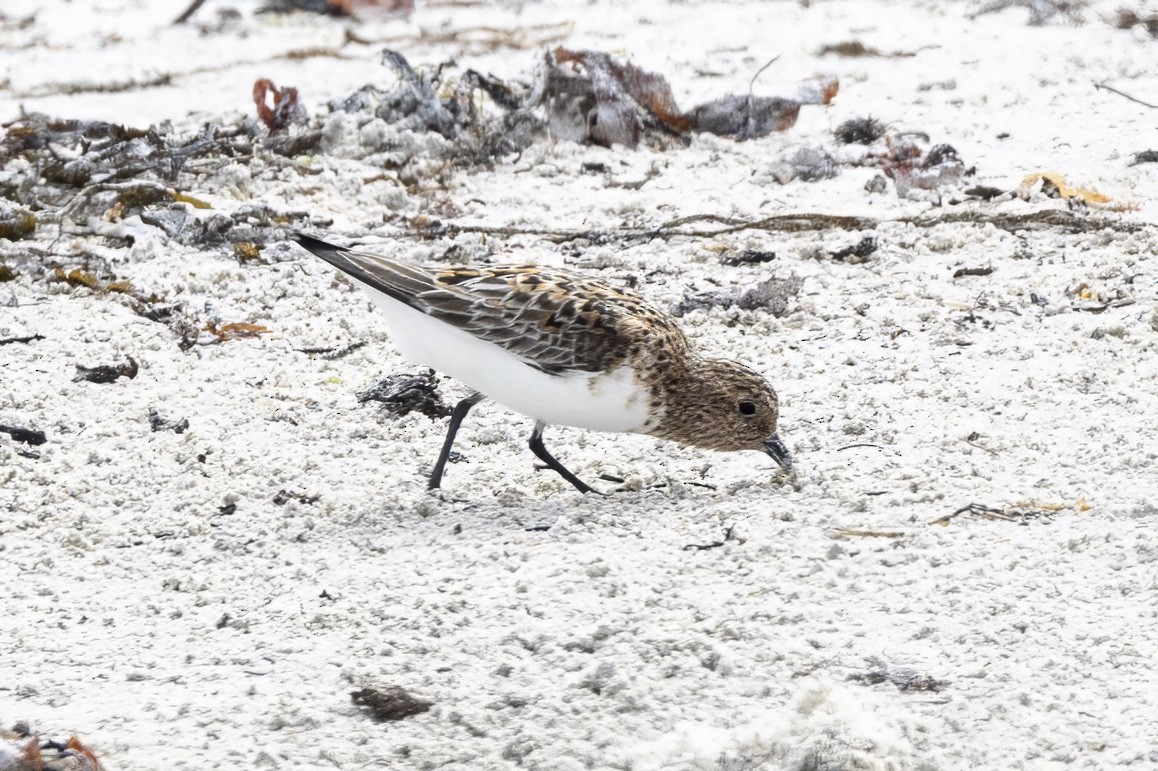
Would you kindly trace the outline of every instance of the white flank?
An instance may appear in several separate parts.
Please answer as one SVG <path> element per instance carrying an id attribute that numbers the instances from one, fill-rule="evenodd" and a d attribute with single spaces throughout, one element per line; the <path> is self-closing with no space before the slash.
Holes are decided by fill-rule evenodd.
<path id="1" fill-rule="evenodd" d="M 572 373 L 559 376 L 547 374 L 527 364 L 511 352 L 409 307 L 370 287 L 359 284 L 385 315 L 392 339 L 400 352 L 417 363 L 431 367 L 454 378 L 509 408 L 550 424 L 572 426 L 596 431 L 617 432 L 641 432 L 648 420 L 648 395 L 629 366 L 624 366 L 608 373 Z"/>

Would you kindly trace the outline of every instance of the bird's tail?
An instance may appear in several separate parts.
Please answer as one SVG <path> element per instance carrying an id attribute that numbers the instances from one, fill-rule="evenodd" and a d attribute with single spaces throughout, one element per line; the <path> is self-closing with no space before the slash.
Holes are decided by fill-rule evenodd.
<path id="1" fill-rule="evenodd" d="M 293 239 L 301 246 L 316 256 L 332 264 L 341 259 L 341 255 L 350 251 L 348 248 L 332 244 L 296 230 Z"/>

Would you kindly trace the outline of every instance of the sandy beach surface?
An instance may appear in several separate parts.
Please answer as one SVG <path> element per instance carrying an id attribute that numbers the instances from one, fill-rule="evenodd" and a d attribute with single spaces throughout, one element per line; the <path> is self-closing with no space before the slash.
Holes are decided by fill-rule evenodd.
<path id="1" fill-rule="evenodd" d="M 1117 3 L 825 2 L 420 2 L 408 16 L 354 2 L 355 18 L 264 11 L 246 0 L 208 0 L 185 24 L 172 24 L 184 2 L 89 0 L 48 4 L 14 1 L 0 15 L 0 479 L 0 728 L 60 742 L 76 734 L 107 769 L 309 768 L 622 770 L 1158 768 L 1158 36 L 1158 6 Z M 570 267 L 630 287 L 676 314 L 698 350 L 737 359 L 767 376 L 781 396 L 780 432 L 797 460 L 792 476 L 758 453 L 715 454 L 643 437 L 549 428 L 547 444 L 571 470 L 609 494 L 582 496 L 528 452 L 530 419 L 484 402 L 466 420 L 440 494 L 425 490 L 447 420 L 358 398 L 387 376 L 421 372 L 398 353 L 375 310 L 348 280 L 282 239 L 295 227 L 427 263 L 514 262 Z M 403 79 L 381 51 L 397 51 L 444 101 L 471 71 L 531 89 L 561 45 L 663 75 L 682 111 L 727 95 L 794 97 L 818 82 L 840 84 L 829 104 L 804 103 L 792 127 L 753 138 L 650 128 L 635 148 L 539 134 L 509 152 L 462 154 L 481 127 L 437 131 L 350 108 L 352 93 L 395 93 Z M 270 135 L 252 94 L 259 78 L 298 92 L 298 117 Z M 96 158 L 103 141 L 34 115 L 141 128 L 123 158 Z M 170 169 L 132 166 L 200 136 L 218 144 Z M 28 738 L 0 739 L 0 769 L 25 769 L 15 754 Z M 498 121 L 504 110 L 478 88 L 461 102 Z M 849 120 L 880 134 L 851 144 L 836 138 Z M 468 394 L 458 382 L 434 379 L 444 404 Z M 374 710 L 375 694 L 418 705 Z"/>

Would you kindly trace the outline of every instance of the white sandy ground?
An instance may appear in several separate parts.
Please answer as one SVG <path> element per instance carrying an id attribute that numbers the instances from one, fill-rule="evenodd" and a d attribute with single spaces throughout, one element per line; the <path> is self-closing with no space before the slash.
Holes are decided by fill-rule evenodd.
<path id="1" fill-rule="evenodd" d="M 387 373 L 409 371 L 365 300 L 327 267 L 287 247 L 270 266 L 178 246 L 134 219 L 107 227 L 137 236 L 126 252 L 46 229 L 31 242 L 56 254 L 99 253 L 138 288 L 274 330 L 267 336 L 180 351 L 171 331 L 134 314 L 123 297 L 47 283 L 26 273 L 0 287 L 0 338 L 40 333 L 46 339 L 0 347 L 0 422 L 45 430 L 38 459 L 0 435 L 0 727 L 22 720 L 47 737 L 76 733 L 114 769 L 302 768 L 481 769 L 962 769 L 1158 767 L 1158 309 L 1158 164 L 1128 166 L 1133 152 L 1158 148 L 1158 113 L 1091 86 L 1095 80 L 1158 102 L 1158 40 L 1106 24 L 1118 3 L 1088 6 L 1084 23 L 1028 27 L 1024 8 L 969 19 L 965 3 L 826 3 L 421 5 L 411 20 L 358 25 L 357 34 L 393 44 L 419 66 L 448 60 L 506 77 L 526 74 L 549 43 L 517 48 L 419 42 L 420 32 L 574 24 L 565 44 L 611 51 L 668 76 L 682 105 L 746 88 L 752 73 L 777 53 L 766 89 L 824 72 L 842 79 L 834 106 L 805 108 L 793 131 L 744 144 L 708 136 L 666 153 L 540 144 L 486 172 L 456 173 L 412 196 L 368 160 L 316 156 L 308 173 L 238 166 L 190 191 L 228 212 L 252 200 L 332 218 L 339 237 L 378 228 L 387 209 L 465 224 L 575 229 L 657 224 L 694 213 L 738 217 L 817 212 L 878 217 L 878 252 L 858 266 L 813 257 L 857 242 L 863 232 L 742 233 L 615 246 L 459 236 L 457 256 L 574 265 L 613 279 L 639 275 L 644 293 L 663 305 L 695 292 L 796 274 L 804 287 L 783 318 L 747 311 L 696 311 L 683 320 L 698 345 L 766 372 L 782 396 L 782 435 L 795 452 L 799 475 L 789 481 L 760 455 L 713 455 L 644 438 L 550 429 L 547 444 L 580 477 L 624 476 L 626 491 L 586 498 L 531 462 L 528 420 L 486 404 L 470 415 L 440 497 L 423 489 L 445 427 L 416 413 L 396 420 L 354 396 Z M 183 126 L 250 111 L 255 77 L 298 87 L 311 111 L 369 81 L 390 84 L 375 47 L 345 46 L 340 57 L 278 58 L 287 51 L 339 45 L 345 23 L 312 16 L 256 16 L 241 2 L 242 19 L 219 35 L 165 26 L 183 3 L 80 0 L 40 10 L 33 26 L 0 31 L 0 120 L 25 109 L 138 124 L 170 119 Z M 777 186 L 767 169 L 797 145 L 828 144 L 833 125 L 866 114 L 954 145 L 982 183 L 1014 188 L 1025 174 L 1049 169 L 1139 208 L 1107 215 L 1120 226 L 1083 234 L 962 224 L 916 227 L 898 218 L 949 211 L 862 190 L 873 170 L 846 170 L 834 180 Z M 374 723 L 349 699 L 352 689 L 399 685 L 435 702 L 430 712 L 393 723 Z M 939 692 L 850 679 L 883 663 L 943 681 Z M 141 374 L 111 385 L 73 382 L 74 364 L 118 363 L 131 354 Z M 142 80 L 173 73 L 171 86 L 59 97 L 59 84 Z M 914 58 L 818 58 L 819 46 L 855 39 Z M 970 503 L 1042 513 L 1016 522 L 962 515 L 941 526 L 929 523 Z M 1020 213 L 1065 206 L 1040 197 L 959 208 Z M 1135 302 L 1096 313 L 1074 309 L 1082 283 L 1091 297 L 1129 295 Z M 451 241 L 385 243 L 414 259 L 439 260 Z M 774 249 L 770 264 L 723 268 L 721 251 Z M 367 346 L 333 361 L 297 351 L 364 340 Z M 149 411 L 190 421 L 185 434 L 150 430 Z M 208 2 L 194 20 L 210 23 L 229 2 Z M 990 276 L 952 278 L 961 267 L 994 267 Z M 40 4 L 8 2 L 2 12 L 14 18 Z M 953 78 L 957 88 L 918 91 L 919 84 Z M 608 165 L 609 178 L 582 172 L 584 161 Z M 275 504 L 280 490 L 318 498 Z M 330 142 L 357 141 L 336 121 Z M 9 258 L 30 244 L 0 244 Z"/>

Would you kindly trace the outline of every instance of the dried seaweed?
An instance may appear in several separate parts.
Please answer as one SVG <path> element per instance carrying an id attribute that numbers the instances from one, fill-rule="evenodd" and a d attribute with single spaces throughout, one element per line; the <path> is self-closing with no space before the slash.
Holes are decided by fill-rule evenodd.
<path id="1" fill-rule="evenodd" d="M 771 278 L 742 294 L 736 303 L 737 307 L 743 310 L 764 310 L 777 317 L 783 316 L 787 310 L 789 301 L 797 295 L 803 283 L 803 279 L 793 276 L 787 279 Z"/>
<path id="2" fill-rule="evenodd" d="M 0 198 L 0 238 L 14 241 L 29 237 L 35 232 L 39 219 L 30 211 L 10 201 Z"/>
<path id="3" fill-rule="evenodd" d="M 855 244 L 829 253 L 830 257 L 835 261 L 851 264 L 859 264 L 865 262 L 878 249 L 878 243 L 876 238 L 872 236 L 866 236 Z"/>
<path id="4" fill-rule="evenodd" d="M 64 742 L 36 736 L 25 723 L 17 723 L 11 731 L 0 731 L 0 762 L 4 771 L 102 771 L 103 767 L 93 752 L 74 735 Z"/>
<path id="5" fill-rule="evenodd" d="M 320 495 L 311 495 L 304 493 L 293 492 L 283 489 L 274 495 L 272 501 L 275 505 L 282 506 L 292 500 L 305 505 L 311 505 L 319 501 L 321 497 Z"/>
<path id="6" fill-rule="evenodd" d="M 735 266 L 745 264 L 753 264 L 766 263 L 776 259 L 776 253 L 772 251 L 745 249 L 737 253 L 730 252 L 720 257 L 720 263 L 727 266 Z"/>
<path id="7" fill-rule="evenodd" d="M 349 0 L 267 0 L 267 2 L 259 8 L 259 13 L 288 13 L 296 11 L 333 16 L 350 16 Z"/>
<path id="8" fill-rule="evenodd" d="M 818 57 L 830 54 L 846 58 L 908 58 L 916 56 L 916 52 L 897 51 L 885 52 L 857 40 L 852 40 L 823 46 L 817 53 Z"/>
<path id="9" fill-rule="evenodd" d="M 439 74 L 427 75 L 415 70 L 401 54 L 387 49 L 383 58 L 400 76 L 400 85 L 389 92 L 369 85 L 330 105 L 332 111 L 366 113 L 411 130 L 436 132 L 459 145 L 450 152 L 454 158 L 466 158 L 480 164 L 500 154 L 521 150 L 549 134 L 556 139 L 609 146 L 615 144 L 633 147 L 644 141 L 685 141 L 688 134 L 696 130 L 747 139 L 791 128 L 803 104 L 828 104 L 839 89 L 835 78 L 817 78 L 803 82 L 794 95 L 785 97 L 725 96 L 684 112 L 677 105 L 668 82 L 660 75 L 620 61 L 603 52 L 558 48 L 547 57 L 532 83 L 509 82 L 471 70 L 435 89 Z M 469 95 L 477 90 L 487 94 L 502 113 L 498 118 L 483 116 Z"/>
<path id="10" fill-rule="evenodd" d="M 399 720 L 428 711 L 433 703 L 415 695 L 397 686 L 390 686 L 383 689 L 366 687 L 350 693 L 353 703 L 365 709 L 372 719 L 382 722 Z"/>
<path id="11" fill-rule="evenodd" d="M 953 274 L 952 278 L 969 277 L 980 277 L 987 276 L 993 273 L 996 269 L 991 266 L 973 268 L 967 267 L 956 270 Z"/>
<path id="12" fill-rule="evenodd" d="M 43 431 L 0 424 L 0 433 L 7 433 L 14 441 L 34 446 L 38 446 L 46 443 L 47 439 L 46 435 Z"/>
<path id="13" fill-rule="evenodd" d="M 874 230 L 880 226 L 881 220 L 869 217 L 806 212 L 747 219 L 711 214 L 688 215 L 656 225 L 641 227 L 623 227 L 610 230 L 577 229 L 569 230 L 524 226 L 493 226 L 432 221 L 428 218 L 415 218 L 408 223 L 417 238 L 453 238 L 464 232 L 506 237 L 531 235 L 556 243 L 583 241 L 593 244 L 633 244 L 655 239 L 691 238 L 696 239 L 714 239 L 720 236 L 748 231 L 771 233 L 796 233 L 839 230 L 850 231 Z M 1097 216 L 1088 212 L 1053 209 L 1017 213 L 972 209 L 956 210 L 940 210 L 897 218 L 890 221 L 922 228 L 931 228 L 958 223 L 991 227 L 1011 233 L 1048 230 L 1070 233 L 1091 233 L 1105 230 L 1120 233 L 1136 233 L 1149 227 L 1146 223 L 1117 217 Z M 711 226 L 689 227 L 698 223 L 709 223 Z"/>
<path id="14" fill-rule="evenodd" d="M 440 100 L 434 90 L 437 76 L 424 76 L 415 71 L 403 55 L 387 48 L 382 54 L 383 62 L 393 68 L 400 78 L 400 87 L 387 95 L 376 111 L 377 115 L 388 122 L 395 123 L 402 122 L 414 130 L 434 131 L 447 138 L 453 138 L 465 121 L 465 112 L 457 99 Z"/>
<path id="15" fill-rule="evenodd" d="M 85 287 L 101 293 L 117 293 L 133 295 L 134 291 L 131 282 L 123 280 L 117 280 L 103 281 L 91 273 L 83 270 L 77 269 L 68 272 L 59 267 L 54 269 L 53 277 L 55 281 L 66 283 L 74 287 Z"/>
<path id="16" fill-rule="evenodd" d="M 922 197 L 913 193 L 927 191 L 939 197 L 943 190 L 957 188 L 965 177 L 975 172 L 967 168 L 955 149 L 949 144 L 937 144 L 925 152 L 911 134 L 899 137 L 888 145 L 894 151 L 886 160 L 882 167 L 883 172 L 892 179 L 899 197 Z"/>
<path id="17" fill-rule="evenodd" d="M 993 0 L 970 14 L 968 18 L 975 19 L 982 15 L 996 12 L 1014 7 L 1026 7 L 1030 12 L 1028 23 L 1031 26 L 1041 26 L 1058 14 L 1063 14 L 1072 24 L 1082 21 L 1079 12 L 1084 3 L 1079 0 L 1070 3 L 1064 0 Z"/>
<path id="18" fill-rule="evenodd" d="M 189 420 L 185 418 L 177 419 L 162 417 L 156 410 L 152 410 L 149 414 L 149 418 L 150 426 L 153 432 L 166 431 L 172 431 L 178 434 L 183 434 L 190 426 Z"/>
<path id="19" fill-rule="evenodd" d="M 883 172 L 868 181 L 864 188 L 870 193 L 884 193 L 891 178 L 898 197 L 939 202 L 948 194 L 958 192 L 965 179 L 977 172 L 965 164 L 951 145 L 941 143 L 930 146 L 929 137 L 920 132 L 894 130 L 875 118 L 867 117 L 842 122 L 833 132 L 836 145 L 832 147 L 815 146 L 798 148 L 770 166 L 768 172 L 781 185 L 798 179 L 811 182 L 836 176 L 844 166 L 875 167 Z"/>
<path id="20" fill-rule="evenodd" d="M 166 186 L 151 181 L 140 187 L 128 185 L 129 181 L 145 175 L 172 182 L 190 158 L 202 155 L 228 153 L 228 139 L 214 137 L 214 129 L 186 141 L 163 135 L 155 129 L 139 130 L 99 121 L 76 121 L 56 120 L 35 112 L 5 125 L 7 132 L 0 142 L 0 164 L 20 156 L 32 163 L 28 173 L 16 173 L 0 183 L 0 195 L 32 210 L 53 212 L 69 206 L 74 215 L 99 216 L 118 204 L 124 209 L 150 204 L 172 195 Z M 75 189 L 82 189 L 85 195 L 77 197 Z"/>
<path id="21" fill-rule="evenodd" d="M 210 320 L 205 326 L 205 330 L 216 337 L 222 342 L 239 339 L 256 338 L 271 331 L 266 327 L 248 322 L 232 322 L 220 325 Z"/>
<path id="22" fill-rule="evenodd" d="M 800 147 L 782 161 L 771 168 L 771 173 L 778 183 L 785 184 L 797 179 L 807 182 L 814 182 L 835 177 L 839 172 L 839 165 L 833 156 L 821 147 Z"/>
<path id="23" fill-rule="evenodd" d="M 181 146 L 167 147 L 165 137 L 155 128 L 140 130 L 101 121 L 56 120 L 39 113 L 32 113 L 4 125 L 8 131 L 0 145 L 0 160 L 6 162 L 17 155 L 36 159 L 40 165 L 40 172 L 49 182 L 72 187 L 81 187 L 91 183 L 131 179 L 149 171 L 164 179 L 173 179 L 188 158 L 211 150 L 219 152 L 222 148 L 215 142 L 206 142 L 203 137 L 198 137 Z"/>
<path id="24" fill-rule="evenodd" d="M 300 103 L 297 89 L 293 87 L 279 88 L 271 81 L 263 78 L 256 81 L 253 87 L 253 98 L 259 118 L 272 134 L 286 129 L 292 125 L 305 122 L 307 115 L 304 106 Z M 272 106 L 266 103 L 272 97 Z"/>
<path id="25" fill-rule="evenodd" d="M 11 344 L 23 344 L 45 339 L 44 335 L 36 334 L 31 335 L 5 338 L 0 338 L 0 346 Z"/>
<path id="26" fill-rule="evenodd" d="M 1123 7 L 1118 9 L 1114 24 L 1119 29 L 1131 29 L 1136 26 L 1142 26 L 1151 37 L 1158 38 L 1158 12 L 1145 13 L 1137 10 Z"/>
<path id="27" fill-rule="evenodd" d="M 1019 505 L 1005 509 L 1000 509 L 976 503 L 971 503 L 950 513 L 932 520 L 928 523 L 945 526 L 959 516 L 968 515 L 989 520 L 998 520 L 1027 526 L 1031 520 L 1047 518 L 1059 508 Z"/>
<path id="28" fill-rule="evenodd" d="M 700 105 L 687 112 L 682 112 L 675 102 L 670 86 L 662 76 L 615 60 L 603 52 L 575 51 L 560 47 L 554 51 L 555 64 L 573 64 L 575 74 L 549 79 L 546 91 L 552 127 L 571 123 L 562 133 L 570 137 L 580 135 L 586 141 L 607 146 L 619 144 L 634 148 L 649 130 L 680 137 L 694 131 L 735 137 L 741 140 L 764 136 L 774 131 L 786 131 L 794 125 L 801 107 L 806 104 L 828 104 L 839 90 L 836 78 L 819 78 L 804 82 L 793 97 L 755 97 L 751 95 L 727 95 Z"/>
<path id="29" fill-rule="evenodd" d="M 689 295 L 671 308 L 672 316 L 681 317 L 695 310 L 736 307 L 742 310 L 762 310 L 781 318 L 787 311 L 790 300 L 796 297 L 803 283 L 803 279 L 794 275 L 787 278 L 772 277 L 749 289 L 734 288 L 730 290 L 700 293 L 696 295 Z"/>
<path id="30" fill-rule="evenodd" d="M 594 107 L 581 116 L 587 128 L 588 139 L 594 143 L 609 146 L 616 143 L 628 146 L 636 146 L 645 128 L 666 130 L 675 135 L 683 134 L 691 128 L 691 120 L 678 109 L 669 85 L 662 76 L 641 69 L 629 63 L 619 63 L 604 52 L 574 51 L 559 46 L 554 53 L 555 64 L 571 63 L 586 81 L 584 91 L 590 93 L 594 101 Z"/>
<path id="31" fill-rule="evenodd" d="M 1010 191 L 1000 188 L 989 186 L 979 185 L 964 189 L 965 195 L 977 198 L 984 201 L 990 201 L 998 197 L 1009 194 Z"/>
<path id="32" fill-rule="evenodd" d="M 5 124 L 0 135 L 0 163 L 15 170 L 0 181 L 0 236 L 17 237 L 35 227 L 67 219 L 75 224 L 102 218 L 113 222 L 137 213 L 174 237 L 191 223 L 190 209 L 208 209 L 207 202 L 179 190 L 183 179 L 191 188 L 208 168 L 235 162 L 248 163 L 265 151 L 267 159 L 275 160 L 284 153 L 302 152 L 319 142 L 321 131 L 278 131 L 271 135 L 254 120 L 231 126 L 210 126 L 191 134 L 178 134 L 167 123 L 141 130 L 101 121 L 58 120 L 36 112 Z M 195 233 L 187 233 L 180 239 L 187 243 L 199 241 Z M 17 157 L 27 162 L 16 165 L 8 163 Z M 263 244 L 269 239 L 247 238 Z M 214 215 L 229 220 L 237 215 Z"/>
<path id="33" fill-rule="evenodd" d="M 448 416 L 452 412 L 442 400 L 434 370 L 427 369 L 414 373 L 407 373 L 388 376 L 357 396 L 359 402 L 374 401 L 381 402 L 388 413 L 399 417 L 417 411 L 432 419 L 436 419 Z"/>
<path id="34" fill-rule="evenodd" d="M 1147 163 L 1158 163 L 1158 150 L 1147 150 L 1134 153 L 1132 161 L 1127 165 L 1132 166 Z"/>
<path id="35" fill-rule="evenodd" d="M 1058 172 L 1047 171 L 1028 175 L 1022 181 L 1019 187 L 1019 194 L 1027 198 L 1035 186 L 1041 182 L 1041 192 L 1049 197 L 1060 198 L 1072 203 L 1079 203 L 1095 208 L 1103 208 L 1118 211 L 1135 209 L 1136 205 L 1129 203 L 1115 203 L 1111 197 L 1091 189 L 1069 186 Z"/>
<path id="36" fill-rule="evenodd" d="M 100 365 L 93 367 L 87 367 L 76 364 L 77 374 L 74 378 L 74 382 L 84 381 L 102 384 L 113 383 L 122 376 L 132 380 L 138 373 L 138 364 L 131 356 L 127 356 L 127 363 L 115 365 Z"/>
<path id="37" fill-rule="evenodd" d="M 841 144 L 859 144 L 866 145 L 871 144 L 884 136 L 887 128 L 884 124 L 870 116 L 864 118 L 845 120 L 833 132 L 835 138 Z"/>
<path id="38" fill-rule="evenodd" d="M 943 690 L 949 685 L 948 681 L 940 680 L 909 667 L 896 667 L 876 657 L 868 657 L 866 660 L 873 668 L 866 672 L 849 675 L 848 680 L 872 685 L 887 682 L 893 684 L 902 692 L 913 692 L 917 691 L 936 692 Z"/>
<path id="39" fill-rule="evenodd" d="M 357 19 L 359 12 L 367 11 L 376 15 L 408 17 L 414 10 L 414 0 L 269 0 L 258 9 L 258 13 L 289 13 L 297 11 L 339 17 Z"/>

